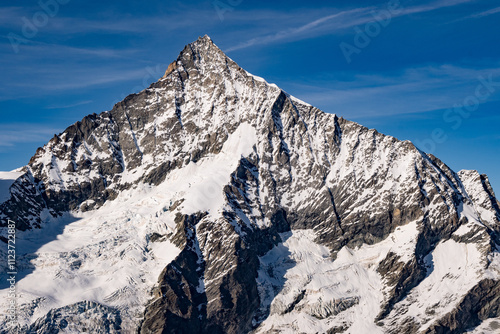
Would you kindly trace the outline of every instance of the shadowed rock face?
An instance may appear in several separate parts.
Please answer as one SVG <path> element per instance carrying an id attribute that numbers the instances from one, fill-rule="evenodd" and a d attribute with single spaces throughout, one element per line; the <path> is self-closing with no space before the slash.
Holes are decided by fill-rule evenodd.
<path id="1" fill-rule="evenodd" d="M 142 333 L 244 333 L 259 329 L 259 324 L 273 312 L 262 308 L 263 302 L 256 279 L 260 265 L 259 258 L 281 242 L 283 232 L 306 229 L 314 231 L 317 243 L 328 247 L 332 259 L 336 259 L 340 250 L 379 244 L 402 226 L 416 221 L 417 231 L 414 250 L 407 258 L 390 251 L 375 266 L 385 287 L 379 314 L 375 319 L 385 332 L 417 333 L 426 325 L 428 333 L 462 332 L 488 318 L 498 316 L 498 278 L 481 280 L 456 303 L 456 307 L 444 316 L 430 316 L 427 324 L 405 318 L 403 300 L 432 273 L 425 261 L 438 244 L 451 240 L 465 244 L 474 242 L 485 258 L 478 266 L 485 270 L 498 242 L 500 208 L 487 178 L 471 171 L 455 173 L 436 157 L 423 153 L 407 140 L 403 142 L 320 110 L 290 96 L 277 87 L 247 73 L 225 55 L 206 36 L 188 45 L 168 68 L 164 77 L 140 93 L 131 95 L 107 112 L 90 115 L 66 129 L 37 151 L 25 168 L 25 173 L 11 188 L 12 198 L 0 205 L 2 228 L 7 218 L 16 221 L 19 231 L 44 227 L 43 215 L 57 216 L 68 211 L 98 210 L 105 202 L 115 200 L 120 193 L 143 183 L 158 186 L 173 172 L 193 163 L 219 155 L 228 139 L 244 123 L 255 129 L 256 138 L 239 138 L 250 143 L 253 152 L 238 158 L 237 167 L 231 174 L 222 176 L 224 204 L 217 213 L 200 210 L 194 214 L 177 213 L 176 232 L 169 235 L 155 235 L 155 239 L 167 238 L 182 250 L 177 258 L 165 267 L 152 291 L 138 330 Z M 359 296 L 321 302 L 319 309 L 305 303 L 310 292 L 306 289 L 285 308 L 288 312 L 306 310 L 319 320 L 330 319 L 364 302 Z M 329 328 L 331 334 L 349 330 L 349 323 Z M 464 208 L 469 208 L 476 220 L 464 214 Z M 181 203 L 175 203 L 169 210 L 175 210 Z M 466 227 L 467 234 L 456 232 Z"/>
<path id="2" fill-rule="evenodd" d="M 458 307 L 439 320 L 426 331 L 426 333 L 463 333 L 468 329 L 473 328 L 480 324 L 480 322 L 489 318 L 496 318 L 500 316 L 500 282 L 489 279 L 481 280 L 473 289 L 472 288 L 461 301 Z"/>

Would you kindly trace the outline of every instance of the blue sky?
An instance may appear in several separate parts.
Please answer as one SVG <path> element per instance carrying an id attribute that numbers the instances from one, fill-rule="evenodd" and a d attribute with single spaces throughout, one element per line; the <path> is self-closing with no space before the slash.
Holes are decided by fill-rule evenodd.
<path id="1" fill-rule="evenodd" d="M 289 93 L 322 109 L 402 139 L 412 140 L 421 148 L 436 155 L 455 170 L 475 169 L 488 174 L 495 189 L 500 193 L 500 37 L 500 2 L 491 0 L 375 1 L 260 1 L 238 0 L 194 1 L 108 1 L 42 0 L 24 1 L 21 7 L 13 2 L 0 8 L 0 113 L 0 170 L 10 170 L 26 164 L 39 146 L 87 114 L 108 110 L 128 94 L 142 90 L 158 79 L 186 44 L 205 34 L 246 70 L 278 85 Z"/>

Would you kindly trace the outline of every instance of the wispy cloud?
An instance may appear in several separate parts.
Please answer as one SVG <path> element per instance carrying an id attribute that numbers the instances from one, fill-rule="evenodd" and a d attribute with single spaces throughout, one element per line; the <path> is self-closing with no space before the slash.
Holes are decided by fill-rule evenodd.
<path id="1" fill-rule="evenodd" d="M 9 52 L 11 47 L 6 38 L 0 46 L 5 52 L 4 59 L 12 59 L 18 62 L 18 60 L 24 56 L 32 57 L 36 55 L 37 59 L 44 58 L 62 58 L 77 57 L 90 59 L 103 58 L 114 58 L 131 59 L 133 55 L 139 52 L 139 49 L 130 48 L 124 49 L 101 47 L 77 47 L 60 44 L 43 42 L 35 40 L 26 40 L 26 43 L 21 46 L 23 52 L 19 54 L 16 54 Z M 0 34 L 0 37 L 7 37 Z"/>
<path id="2" fill-rule="evenodd" d="M 310 37 L 310 33 L 316 30 L 316 34 L 323 34 L 327 28 L 331 32 L 365 22 L 364 18 L 371 9 L 372 11 L 374 7 L 366 7 L 344 11 L 321 17 L 307 23 L 298 27 L 282 30 L 275 33 L 252 38 L 227 49 L 226 52 L 229 52 L 250 47 L 256 45 L 261 45 L 283 40 L 300 39 Z M 332 23 L 333 20 L 333 26 L 326 27 L 326 23 Z"/>
<path id="3" fill-rule="evenodd" d="M 87 101 L 83 101 L 75 103 L 64 105 L 53 105 L 45 107 L 45 109 L 63 109 L 72 108 L 83 105 L 89 104 L 93 102 L 92 100 L 85 100 Z"/>
<path id="4" fill-rule="evenodd" d="M 94 69 L 87 68 L 79 69 L 75 69 L 71 71 L 71 77 L 64 73 L 64 68 L 54 68 L 51 77 L 40 77 L 42 80 L 27 82 L 18 82 L 12 86 L 25 89 L 35 89 L 41 91 L 51 91 L 60 92 L 74 89 L 87 88 L 117 82 L 125 83 L 123 82 L 135 81 L 139 82 L 145 76 L 146 70 L 142 68 L 128 69 L 95 67 Z M 47 71 L 45 68 L 43 71 Z"/>
<path id="5" fill-rule="evenodd" d="M 436 1 L 426 4 L 410 7 L 405 7 L 402 11 L 398 16 L 400 16 L 418 13 L 428 12 L 436 10 L 443 8 L 455 6 L 473 2 L 475 0 L 439 0 L 441 1 Z"/>
<path id="6" fill-rule="evenodd" d="M 182 20 L 178 17 L 169 16 L 163 17 L 117 17 L 113 19 L 99 20 L 94 20 L 71 17 L 56 17 L 46 29 L 55 32 L 59 31 L 64 28 L 65 33 L 77 34 L 80 33 L 121 33 L 150 33 L 156 29 L 164 33 L 170 31 L 186 27 L 195 24 L 196 16 L 199 20 L 200 14 L 193 13 L 194 17 L 185 16 Z"/>
<path id="7" fill-rule="evenodd" d="M 145 33 L 150 34 L 155 32 L 159 34 L 194 26 L 202 20 L 206 21 L 210 19 L 217 23 L 213 10 L 207 10 L 199 9 L 197 10 L 190 10 L 187 16 L 185 12 L 177 11 L 172 11 L 164 15 L 132 15 L 123 13 L 109 12 L 101 17 L 95 16 L 91 18 L 74 16 L 67 16 L 59 15 L 50 18 L 47 25 L 43 26 L 43 32 L 57 35 L 80 34 L 105 33 L 116 34 L 138 34 Z M 23 17 L 30 18 L 38 8 L 8 7 L 0 8 L 0 27 L 6 28 L 17 34 L 21 34 L 21 29 L 24 23 Z"/>
<path id="8" fill-rule="evenodd" d="M 4 151 L 21 143 L 27 143 L 46 142 L 56 133 L 60 132 L 60 129 L 57 129 L 51 126 L 46 126 L 38 124 L 24 123 L 12 123 L 10 124 L 0 124 L 0 151 Z"/>
<path id="9" fill-rule="evenodd" d="M 341 11 L 328 15 L 313 19 L 309 22 L 300 26 L 281 30 L 275 33 L 261 35 L 239 43 L 225 50 L 227 52 L 243 49 L 256 45 L 263 45 L 275 42 L 283 42 L 308 38 L 312 38 L 326 34 L 333 34 L 346 31 L 345 29 L 360 25 L 365 24 L 374 20 L 373 11 L 384 9 L 384 5 L 379 5 Z M 469 3 L 474 0 L 442 0 L 418 6 L 406 7 L 402 3 L 400 9 L 391 17 L 398 17 L 412 14 L 428 12 L 448 7 Z"/>
<path id="10" fill-rule="evenodd" d="M 410 68 L 398 73 L 378 75 L 356 75 L 348 81 L 320 81 L 306 85 L 289 85 L 297 97 L 321 108 L 325 111 L 334 113 L 353 118 L 363 118 L 420 113 L 436 110 L 451 108 L 454 104 L 461 103 L 466 97 L 474 94 L 481 77 L 486 79 L 491 75 L 496 85 L 500 82 L 500 66 L 480 69 L 476 69 L 451 65 L 431 66 Z M 500 94 L 494 94 L 486 102 L 498 99 Z M 499 88 L 496 93 L 500 92 Z"/>
<path id="11" fill-rule="evenodd" d="M 0 85 L 0 101 L 28 95 L 33 96 L 48 93 L 56 93 L 76 89 L 89 88 L 107 84 L 132 82 L 144 86 L 158 79 L 161 75 L 155 73 L 164 71 L 168 65 L 161 63 L 155 63 L 150 60 L 143 60 L 143 55 L 139 50 L 133 49 L 83 48 L 43 43 L 36 43 L 26 46 L 29 51 L 16 54 L 7 52 L 0 60 L 0 66 L 6 69 L 3 74 L 4 85 Z M 151 67 L 155 70 L 152 74 Z"/>
<path id="12" fill-rule="evenodd" d="M 492 9 L 481 12 L 465 17 L 464 19 L 479 18 L 485 17 L 488 16 L 495 14 L 500 13 L 500 7 L 495 7 L 497 8 L 492 8 Z"/>
<path id="13" fill-rule="evenodd" d="M 24 11 L 22 7 L 12 6 L 8 7 L 1 7 L 0 10 L 0 27 L 12 26 L 20 23 L 17 22 L 19 22 L 23 23 L 20 20 Z"/>

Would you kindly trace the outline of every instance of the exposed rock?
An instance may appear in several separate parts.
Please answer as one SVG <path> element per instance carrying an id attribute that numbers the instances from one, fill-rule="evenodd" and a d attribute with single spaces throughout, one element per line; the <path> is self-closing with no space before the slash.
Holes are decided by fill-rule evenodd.
<path id="1" fill-rule="evenodd" d="M 490 318 L 495 318 L 500 317 L 500 281 L 486 279 L 481 281 L 471 290 L 466 295 L 455 309 L 432 325 L 425 333 L 431 334 L 450 333 L 463 333 L 468 329 L 476 327 L 484 320 Z"/>
<path id="2" fill-rule="evenodd" d="M 175 62 L 170 63 L 166 70 L 164 75 L 163 78 L 167 77 L 167 76 L 175 70 L 177 69 L 177 61 L 173 61 Z"/>

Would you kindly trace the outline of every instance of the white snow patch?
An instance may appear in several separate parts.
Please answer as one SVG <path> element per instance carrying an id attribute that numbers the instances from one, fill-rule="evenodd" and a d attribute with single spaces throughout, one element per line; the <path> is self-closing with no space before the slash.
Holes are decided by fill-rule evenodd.
<path id="1" fill-rule="evenodd" d="M 84 300 L 93 301 L 122 309 L 123 329 L 133 331 L 138 322 L 142 318 L 144 306 L 151 297 L 148 291 L 156 284 L 159 273 L 179 254 L 180 250 L 168 241 L 150 243 L 148 236 L 155 232 L 164 233 L 163 217 L 156 217 L 157 206 L 162 206 L 161 197 L 144 199 L 144 191 L 136 191 L 135 196 L 121 196 L 112 202 L 108 202 L 98 210 L 82 214 L 66 215 L 56 220 L 46 222 L 43 229 L 17 233 L 16 251 L 18 268 L 17 285 L 20 324 L 28 324 L 43 316 L 51 309 L 62 307 Z M 0 313 L 8 309 L 8 289 L 4 288 L 0 292 Z M 42 298 L 43 303 L 31 303 Z M 0 280 L 5 281 L 5 275 L 1 275 Z"/>
<path id="2" fill-rule="evenodd" d="M 381 329 L 374 322 L 384 299 L 383 291 L 384 285 L 380 276 L 376 271 L 377 265 L 391 251 L 401 256 L 403 261 L 410 260 L 414 251 L 417 232 L 416 221 L 400 227 L 385 240 L 375 245 L 365 245 L 357 249 L 342 248 L 334 262 L 331 257 L 329 249 L 324 246 L 317 244 L 314 240 L 316 236 L 314 230 L 300 230 L 281 234 L 284 241 L 260 259 L 261 263 L 258 279 L 258 283 L 263 309 L 270 306 L 270 315 L 258 328 L 257 333 L 264 333 L 273 330 L 279 330 L 283 333 L 322 333 L 335 326 L 349 326 L 349 333 L 382 333 Z M 347 309 L 331 313 L 332 305 L 339 302 L 351 303 Z M 316 319 L 317 314 L 327 315 L 324 319 Z M 303 298 L 297 302 L 297 297 L 305 291 Z M 289 310 L 295 302 L 294 310 Z"/>
<path id="3" fill-rule="evenodd" d="M 420 284 L 411 291 L 405 299 L 396 305 L 395 309 L 390 315 L 388 320 L 401 320 L 401 312 L 405 313 L 405 317 L 411 317 L 419 321 L 423 330 L 431 324 L 433 319 L 437 319 L 446 314 L 454 309 L 464 295 L 478 282 L 481 274 L 482 255 L 475 244 L 459 243 L 451 239 L 444 242 L 440 242 L 433 251 L 424 260 L 428 269 L 429 274 Z"/>
<path id="4" fill-rule="evenodd" d="M 158 192 L 162 192 L 164 196 L 173 198 L 173 201 L 183 198 L 184 200 L 179 209 L 186 214 L 190 214 L 201 211 L 213 212 L 223 207 L 225 203 L 223 188 L 230 180 L 230 174 L 236 169 L 241 157 L 250 155 L 253 151 L 253 147 L 257 140 L 256 130 L 249 123 L 242 123 L 228 138 L 219 154 L 202 159 L 196 163 L 191 162 L 182 169 L 172 171 L 169 175 L 166 181 L 161 184 L 157 189 Z"/>
<path id="5" fill-rule="evenodd" d="M 10 172 L 0 172 L 0 203 L 4 202 L 10 198 L 10 193 L 9 189 L 11 185 L 15 182 L 15 180 L 23 174 L 22 172 L 16 171 L 12 171 Z"/>
<path id="6" fill-rule="evenodd" d="M 294 96 L 290 95 L 291 100 L 294 102 L 296 102 L 303 105 L 308 107 L 312 107 L 313 106 L 299 99 Z"/>

